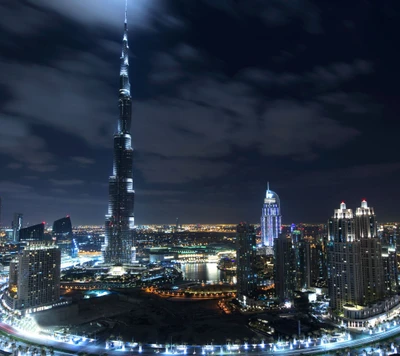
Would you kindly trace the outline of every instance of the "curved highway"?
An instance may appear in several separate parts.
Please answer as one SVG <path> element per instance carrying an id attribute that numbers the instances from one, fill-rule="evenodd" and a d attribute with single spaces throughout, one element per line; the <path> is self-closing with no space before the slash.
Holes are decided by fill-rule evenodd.
<path id="1" fill-rule="evenodd" d="M 182 347 L 167 351 L 166 345 L 160 345 L 156 348 L 151 345 L 143 345 L 142 351 L 137 345 L 132 351 L 128 349 L 124 350 L 107 349 L 103 346 L 89 344 L 79 345 L 54 340 L 41 336 L 29 335 L 14 328 L 4 323 L 0 322 L 0 329 L 11 336 L 24 340 L 28 343 L 32 343 L 63 350 L 66 352 L 56 352 L 56 354 L 63 355 L 75 355 L 79 352 L 84 352 L 94 354 L 101 354 L 106 353 L 110 355 L 128 355 L 140 353 L 146 355 L 154 355 L 154 353 L 173 354 L 195 354 L 200 355 L 221 354 L 228 354 L 233 355 L 241 353 L 248 353 L 255 356 L 261 356 L 267 354 L 295 355 L 306 354 L 313 354 L 349 348 L 360 348 L 364 347 L 368 344 L 377 342 L 400 334 L 400 325 L 394 326 L 388 330 L 370 335 L 363 335 L 358 338 L 339 342 L 327 343 L 326 344 L 306 347 L 306 343 L 302 343 L 298 342 L 293 349 L 286 348 L 280 348 L 276 345 L 271 348 L 267 343 L 263 349 L 259 344 L 255 349 L 252 345 L 236 347 L 232 346 L 230 350 L 227 350 L 227 345 L 214 345 L 214 347 L 197 345 L 187 346 L 186 350 Z"/>

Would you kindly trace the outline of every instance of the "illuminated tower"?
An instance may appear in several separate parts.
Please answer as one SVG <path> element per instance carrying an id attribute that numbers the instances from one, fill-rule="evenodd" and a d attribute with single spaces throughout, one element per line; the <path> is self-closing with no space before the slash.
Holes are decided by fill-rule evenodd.
<path id="1" fill-rule="evenodd" d="M 131 100 L 129 76 L 129 55 L 127 17 L 127 9 L 125 9 L 125 17 L 123 41 L 120 68 L 119 111 L 119 115 L 117 131 L 114 135 L 114 151 L 113 172 L 109 179 L 109 199 L 108 212 L 106 216 L 105 227 L 105 239 L 103 247 L 103 252 L 104 262 L 108 264 L 128 264 L 132 262 L 134 253 L 134 196 L 135 194 L 133 186 L 133 150 L 131 144 Z"/>
<path id="2" fill-rule="evenodd" d="M 269 189 L 269 184 L 268 182 L 266 193 L 262 210 L 261 223 L 261 240 L 263 245 L 269 247 L 273 248 L 274 240 L 279 236 L 281 229 L 281 221 L 280 200 L 278 195 L 274 192 Z"/>
<path id="3" fill-rule="evenodd" d="M 381 239 L 378 237 L 376 216 L 373 208 L 368 206 L 367 201 L 364 199 L 361 203 L 361 207 L 356 208 L 355 221 L 355 232 L 356 238 L 361 242 L 361 257 L 362 275 L 363 301 L 364 305 L 376 302 L 382 299 L 385 293 L 385 288 L 384 271 L 382 257 L 382 248 Z"/>
<path id="4" fill-rule="evenodd" d="M 358 305 L 362 304 L 361 258 L 361 246 L 360 242 L 356 240 L 355 231 L 354 215 L 352 209 L 347 209 L 346 204 L 342 202 L 339 209 L 334 209 L 334 215 L 328 220 L 328 241 L 327 245 L 328 269 L 328 287 L 330 302 L 330 307 L 334 310 L 342 311 L 345 304 Z"/>
<path id="5" fill-rule="evenodd" d="M 25 248 L 10 264 L 9 287 L 5 294 L 4 300 L 10 308 L 22 310 L 29 312 L 39 311 L 58 304 L 60 297 L 60 282 L 61 252 L 53 243 L 40 241 L 30 241 Z"/>

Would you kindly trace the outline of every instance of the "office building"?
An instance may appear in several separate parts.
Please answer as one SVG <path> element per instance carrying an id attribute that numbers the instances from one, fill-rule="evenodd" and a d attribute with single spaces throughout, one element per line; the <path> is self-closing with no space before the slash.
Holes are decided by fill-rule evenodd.
<path id="1" fill-rule="evenodd" d="M 60 295 L 60 280 L 61 252 L 53 243 L 37 242 L 30 241 L 25 248 L 10 264 L 9 287 L 5 295 L 5 301 L 9 308 L 15 310 L 19 310 L 24 313 L 29 313 L 39 311 L 50 307 L 59 303 Z"/>
<path id="2" fill-rule="evenodd" d="M 109 199 L 108 212 L 106 216 L 105 227 L 105 241 L 102 249 L 105 264 L 128 264 L 133 262 L 135 250 L 134 247 L 134 198 L 135 194 L 133 184 L 133 150 L 131 144 L 131 98 L 129 76 L 129 55 L 127 17 L 127 12 L 125 12 L 125 17 L 123 41 L 120 70 L 119 109 L 119 115 L 117 131 L 114 135 L 114 153 L 113 172 L 109 179 Z"/>
<path id="3" fill-rule="evenodd" d="M 280 201 L 279 196 L 274 192 L 269 189 L 269 183 L 268 183 L 265 197 L 264 202 L 262 209 L 261 224 L 261 242 L 263 246 L 271 247 L 271 253 L 273 252 L 272 248 L 274 244 L 274 240 L 278 237 L 281 232 L 281 225 L 282 223 Z"/>
<path id="4" fill-rule="evenodd" d="M 19 241 L 22 242 L 31 240 L 42 241 L 45 239 L 44 229 L 45 225 L 45 223 L 41 223 L 35 225 L 20 229 L 19 232 Z"/>
<path id="5" fill-rule="evenodd" d="M 255 268 L 256 254 L 256 236 L 254 226 L 246 223 L 241 223 L 237 225 L 236 244 L 236 250 L 237 254 L 236 258 L 237 264 L 237 300 L 244 301 L 248 298 L 254 298 L 257 288 L 257 276 Z"/>
<path id="6" fill-rule="evenodd" d="M 296 276 L 295 253 L 290 235 L 289 236 L 281 235 L 274 241 L 274 255 L 275 259 L 274 264 L 274 280 L 276 296 L 280 303 L 293 302 L 294 292 L 296 288 Z"/>
<path id="7" fill-rule="evenodd" d="M 13 242 L 15 243 L 19 242 L 19 232 L 23 225 L 23 214 L 21 213 L 14 213 L 12 224 L 13 234 Z"/>
<path id="8" fill-rule="evenodd" d="M 56 242 L 57 246 L 61 249 L 62 253 L 72 257 L 77 257 L 79 250 L 78 244 L 76 239 L 74 239 L 73 234 L 72 227 L 72 223 L 69 215 L 54 221 L 52 231 L 52 237 Z"/>
<path id="9" fill-rule="evenodd" d="M 67 217 L 64 217 L 54 221 L 52 229 L 52 236 L 57 240 L 69 239 L 72 238 L 73 233 L 72 232 L 72 225 L 71 221 L 70 216 L 65 216 Z"/>
<path id="10" fill-rule="evenodd" d="M 311 287 L 311 246 L 310 242 L 305 238 L 303 234 L 303 230 L 294 230 L 291 235 L 294 256 L 295 284 L 295 291 L 301 291 L 307 289 Z"/>

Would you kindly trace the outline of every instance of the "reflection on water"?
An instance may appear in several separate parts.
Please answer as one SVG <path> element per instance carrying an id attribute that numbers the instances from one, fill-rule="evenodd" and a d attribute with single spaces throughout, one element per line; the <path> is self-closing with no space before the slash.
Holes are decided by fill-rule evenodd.
<path id="1" fill-rule="evenodd" d="M 220 271 L 217 267 L 217 263 L 192 263 L 188 264 L 181 264 L 181 268 L 184 280 L 191 280 L 203 282 L 217 282 L 221 281 L 230 282 L 236 283 L 236 274 L 228 273 L 224 271 Z"/>

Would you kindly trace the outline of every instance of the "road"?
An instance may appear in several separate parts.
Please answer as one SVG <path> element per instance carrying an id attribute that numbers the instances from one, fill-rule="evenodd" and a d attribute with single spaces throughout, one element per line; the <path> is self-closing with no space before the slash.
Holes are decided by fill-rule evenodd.
<path id="1" fill-rule="evenodd" d="M 340 342 L 329 343 L 329 344 L 297 348 L 292 350 L 284 349 L 266 350 L 269 348 L 262 349 L 259 345 L 256 349 L 249 345 L 247 350 L 242 344 L 239 350 L 226 351 L 226 345 L 214 345 L 215 354 L 228 354 L 233 355 L 241 353 L 257 356 L 261 356 L 267 354 L 284 355 L 314 354 L 348 348 L 363 348 L 367 344 L 377 342 L 400 334 L 400 324 L 386 331 L 371 335 L 365 335 L 357 339 L 353 339 Z M 4 323 L 0 322 L 0 329 L 11 336 L 17 337 L 24 340 L 28 343 L 34 343 L 57 349 L 65 350 L 65 352 L 57 352 L 58 355 L 75 355 L 79 352 L 83 352 L 100 355 L 106 353 L 109 355 L 137 355 L 139 352 L 137 346 L 134 351 L 125 350 L 127 351 L 105 349 L 104 346 L 88 345 L 79 345 L 48 339 L 41 336 L 27 335 Z M 197 345 L 187 346 L 187 354 L 207 355 L 211 354 L 211 351 L 207 351 L 201 346 Z M 157 351 L 150 345 L 143 345 L 143 350 L 140 354 L 147 355 L 153 355 Z M 165 353 L 165 345 L 159 348 L 160 353 Z M 174 352 L 177 354 L 184 354 L 183 350 Z M 220 352 L 221 349 L 225 351 Z"/>

